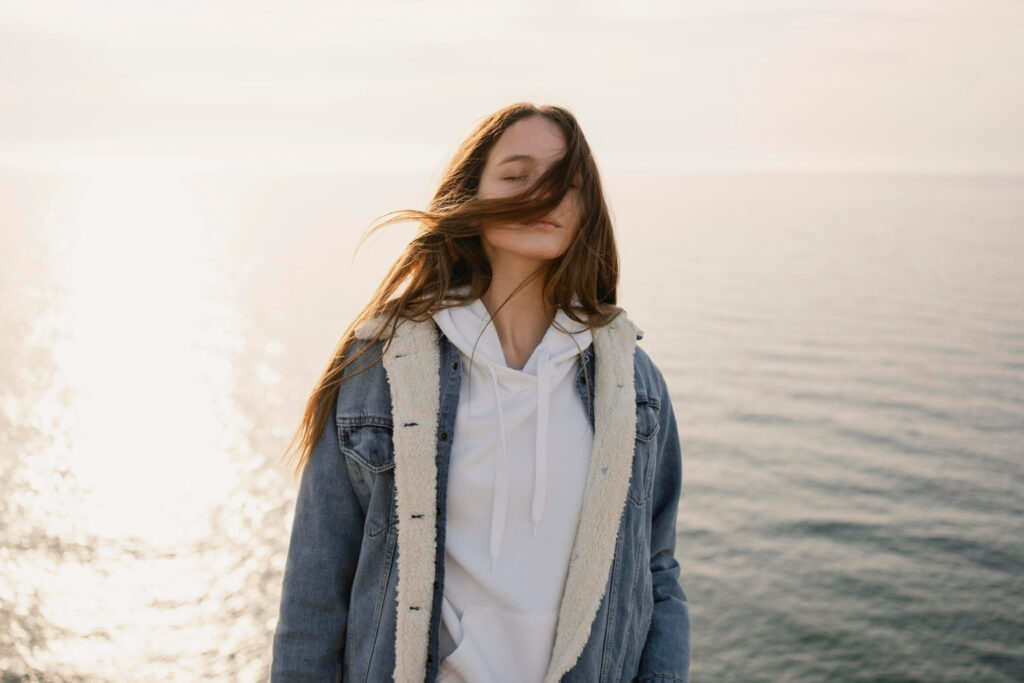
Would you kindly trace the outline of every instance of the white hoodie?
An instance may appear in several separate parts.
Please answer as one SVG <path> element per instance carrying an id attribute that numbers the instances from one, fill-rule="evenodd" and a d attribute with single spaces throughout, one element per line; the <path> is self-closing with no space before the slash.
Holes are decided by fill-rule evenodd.
<path id="1" fill-rule="evenodd" d="M 432 316 L 444 334 L 462 352 L 462 381 L 449 468 L 447 494 L 444 592 L 442 603 L 439 682 L 470 682 L 513 681 L 520 683 L 543 680 L 554 642 L 556 623 L 590 461 L 593 433 L 575 385 L 580 352 L 593 342 L 590 332 L 558 309 L 554 321 L 573 333 L 572 337 L 551 325 L 522 370 L 509 369 L 494 326 L 481 299 L 469 304 L 440 310 Z"/>

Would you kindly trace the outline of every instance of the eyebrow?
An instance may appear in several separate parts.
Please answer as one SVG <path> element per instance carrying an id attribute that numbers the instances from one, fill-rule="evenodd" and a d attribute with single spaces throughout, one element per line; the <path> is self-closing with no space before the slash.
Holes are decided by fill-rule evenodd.
<path id="1" fill-rule="evenodd" d="M 500 165 L 511 162 L 524 160 L 529 161 L 537 161 L 533 156 L 526 154 L 513 154 L 504 158 L 498 165 Z"/>

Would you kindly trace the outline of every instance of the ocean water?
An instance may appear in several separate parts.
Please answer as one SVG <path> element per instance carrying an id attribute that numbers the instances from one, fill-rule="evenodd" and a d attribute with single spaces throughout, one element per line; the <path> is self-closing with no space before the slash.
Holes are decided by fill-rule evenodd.
<path id="1" fill-rule="evenodd" d="M 677 552 L 692 618 L 692 670 L 694 681 L 1024 681 L 1024 177 L 1003 175 L 779 174 L 607 175 L 604 182 L 616 220 L 622 267 L 620 302 L 645 332 L 642 344 L 665 374 L 675 407 L 684 458 Z M 296 484 L 276 463 L 339 334 L 368 297 L 408 232 L 398 226 L 352 260 L 353 244 L 375 214 L 425 204 L 423 177 L 308 172 L 176 171 L 130 164 L 68 171 L 8 169 L 0 173 L 0 619 L 1 680 L 259 680 L 267 674 Z"/>

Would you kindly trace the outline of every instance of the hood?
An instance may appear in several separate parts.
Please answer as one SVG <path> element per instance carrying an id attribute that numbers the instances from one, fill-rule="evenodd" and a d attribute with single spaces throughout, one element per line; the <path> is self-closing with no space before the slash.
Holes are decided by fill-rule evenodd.
<path id="1" fill-rule="evenodd" d="M 572 320 L 560 309 L 556 311 L 554 322 L 570 332 L 571 336 L 551 324 L 521 371 L 507 365 L 498 335 L 482 300 L 477 299 L 467 304 L 441 309 L 432 316 L 443 333 L 470 360 L 470 391 L 475 393 L 475 387 L 484 386 L 493 393 L 496 410 L 495 432 L 498 443 L 495 452 L 495 474 L 493 486 L 490 543 L 491 567 L 495 568 L 505 526 L 508 497 L 508 466 L 507 437 L 502 409 L 502 397 L 532 390 L 536 400 L 536 426 L 535 471 L 532 510 L 533 531 L 535 536 L 544 512 L 547 483 L 549 412 L 553 387 L 568 373 L 576 367 L 578 354 L 592 343 L 592 334 L 585 326 Z M 473 404 L 470 396 L 470 411 Z"/>

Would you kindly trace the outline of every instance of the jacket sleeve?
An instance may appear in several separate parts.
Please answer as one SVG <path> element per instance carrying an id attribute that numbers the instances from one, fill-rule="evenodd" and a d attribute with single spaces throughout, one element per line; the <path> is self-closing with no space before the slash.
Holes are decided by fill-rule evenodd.
<path id="1" fill-rule="evenodd" d="M 340 449 L 335 418 L 331 415 L 303 470 L 299 487 L 284 574 L 279 616 L 273 641 L 270 681 L 275 682 L 341 681 L 350 591 L 363 536 L 364 514 L 353 492 L 344 455 Z"/>
<path id="2" fill-rule="evenodd" d="M 690 625 L 687 597 L 678 580 L 681 568 L 675 558 L 676 534 L 676 521 L 681 489 L 681 449 L 674 411 L 665 381 L 658 372 L 661 384 L 660 403 L 660 428 L 657 435 L 657 467 L 652 514 L 651 547 L 651 570 L 654 602 L 650 627 L 635 682 L 640 683 L 658 682 L 689 683 L 690 643 Z"/>

